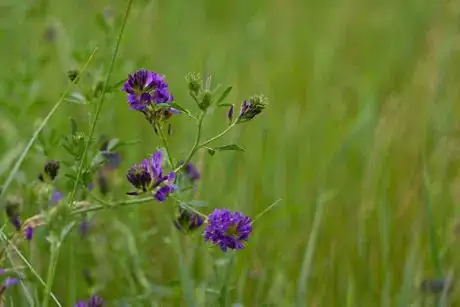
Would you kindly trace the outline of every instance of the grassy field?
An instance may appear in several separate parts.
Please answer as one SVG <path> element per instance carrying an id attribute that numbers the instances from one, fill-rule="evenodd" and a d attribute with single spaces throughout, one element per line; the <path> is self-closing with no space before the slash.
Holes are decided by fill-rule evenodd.
<path id="1" fill-rule="evenodd" d="M 213 208 L 229 208 L 254 217 L 280 198 L 281 202 L 258 220 L 245 250 L 225 253 L 204 243 L 200 230 L 187 237 L 178 232 L 171 223 L 173 201 L 147 203 L 91 213 L 88 234 L 83 239 L 77 228 L 73 229 L 56 254 L 49 242 L 51 227 L 37 227 L 32 241 L 10 245 L 4 239 L 15 232 L 6 219 L 2 235 L 3 265 L 10 275 L 24 274 L 22 283 L 4 291 L 4 306 L 44 306 L 45 297 L 49 297 L 49 306 L 58 306 L 51 294 L 65 307 L 94 294 L 103 297 L 110 306 L 460 306 L 460 291 L 454 287 L 451 292 L 437 295 L 420 290 L 421 281 L 443 280 L 459 274 L 460 184 L 460 70 L 459 1 L 390 0 L 382 2 L 358 0 L 301 1 L 291 0 L 225 1 L 133 0 L 109 84 L 113 84 L 142 67 L 165 75 L 176 102 L 196 112 L 184 77 L 189 70 L 213 75 L 213 82 L 234 86 L 227 102 L 237 104 L 253 94 L 264 93 L 270 100 L 270 107 L 251 122 L 237 127 L 215 144 L 238 143 L 248 151 L 244 152 L 220 152 L 212 156 L 201 150 L 193 159 L 202 173 L 194 197 L 209 204 L 201 210 L 209 214 Z M 100 98 L 86 104 L 64 101 L 52 116 L 15 174 L 13 170 L 29 141 L 69 85 L 67 71 L 83 67 L 94 48 L 98 48 L 81 80 L 71 91 L 85 91 L 106 79 L 128 1 L 116 0 L 22 0 L 3 0 L 0 6 L 0 152 L 0 183 L 13 179 L 1 197 L 4 206 L 6 198 L 16 195 L 23 197 L 21 220 L 39 213 L 44 209 L 35 196 L 37 177 L 48 159 L 73 161 L 56 139 L 70 133 L 70 117 L 78 123 L 78 130 L 89 135 Z M 105 201 L 123 201 L 131 187 L 125 179 L 126 171 L 162 144 L 139 112 L 129 111 L 125 93 L 118 91 L 107 93 L 93 135 L 98 140 L 102 135 L 133 143 L 121 149 L 122 165 L 110 175 L 112 189 Z M 197 133 L 193 121 L 181 115 L 171 118 L 170 150 L 178 160 L 186 157 Z M 226 109 L 214 109 L 203 125 L 206 139 L 227 127 Z M 63 167 L 55 183 L 67 196 L 73 191 Z M 53 258 L 58 260 L 55 274 L 48 272 Z"/>

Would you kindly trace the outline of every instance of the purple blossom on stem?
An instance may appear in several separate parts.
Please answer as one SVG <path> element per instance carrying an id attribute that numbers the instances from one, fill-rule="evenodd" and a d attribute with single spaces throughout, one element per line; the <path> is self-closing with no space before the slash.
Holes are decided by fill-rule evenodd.
<path id="1" fill-rule="evenodd" d="M 32 240 L 34 229 L 32 226 L 28 225 L 25 230 L 24 233 L 24 235 L 25 239 L 29 241 Z"/>
<path id="2" fill-rule="evenodd" d="M 64 197 L 63 193 L 57 190 L 54 190 L 51 195 L 51 204 L 54 205 L 58 204 L 60 200 L 62 200 Z"/>
<path id="3" fill-rule="evenodd" d="M 168 175 L 164 175 L 163 167 L 163 155 L 161 151 L 157 151 L 149 158 L 144 160 L 139 164 L 133 165 L 128 172 L 127 177 L 128 181 L 136 188 L 146 192 L 149 190 L 155 190 L 154 197 L 161 202 L 165 201 L 168 196 L 178 188 L 174 185 L 175 177 L 175 173 L 171 171 Z M 129 195 L 137 195 L 137 192 L 130 192 Z"/>
<path id="4" fill-rule="evenodd" d="M 20 281 L 19 279 L 11 277 L 8 277 L 5 279 L 4 286 L 7 288 L 14 285 L 19 283 Z"/>
<path id="5" fill-rule="evenodd" d="M 165 103 L 173 101 L 173 97 L 168 90 L 168 85 L 163 76 L 153 72 L 143 69 L 142 69 L 132 74 L 128 74 L 128 79 L 124 84 L 122 90 L 128 94 L 127 100 L 130 105 L 132 110 L 144 111 L 153 103 L 157 104 L 161 103 Z"/>
<path id="6" fill-rule="evenodd" d="M 225 252 L 229 249 L 237 250 L 245 247 L 242 241 L 247 241 L 252 231 L 252 220 L 248 217 L 238 212 L 233 213 L 229 210 L 225 209 L 215 209 L 208 217 L 208 225 L 205 230 L 204 234 L 204 238 L 206 242 L 210 241 L 214 245 L 218 244 L 223 252 Z"/>
<path id="7" fill-rule="evenodd" d="M 88 301 L 82 300 L 80 301 L 75 304 L 74 307 L 103 307 L 105 304 L 103 299 L 97 296 L 94 296 L 87 300 Z"/>

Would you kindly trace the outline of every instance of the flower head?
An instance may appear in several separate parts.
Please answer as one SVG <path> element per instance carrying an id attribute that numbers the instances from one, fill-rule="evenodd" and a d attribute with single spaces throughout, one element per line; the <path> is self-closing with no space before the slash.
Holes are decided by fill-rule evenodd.
<path id="1" fill-rule="evenodd" d="M 152 103 L 165 103 L 173 101 L 173 97 L 168 90 L 168 85 L 163 76 L 153 72 L 143 69 L 142 69 L 132 74 L 130 74 L 122 89 L 124 91 L 128 94 L 127 100 L 133 110 L 145 111 Z"/>
<path id="2" fill-rule="evenodd" d="M 50 200 L 52 205 L 55 205 L 60 202 L 59 201 L 63 199 L 64 197 L 63 193 L 57 190 L 54 190 L 51 195 L 51 199 Z"/>
<path id="3" fill-rule="evenodd" d="M 174 184 L 175 178 L 175 174 L 174 172 L 170 172 L 168 176 L 162 178 L 162 181 L 160 181 L 164 184 L 157 190 L 154 196 L 158 201 L 163 202 L 166 200 L 169 195 L 170 194 L 177 190 L 177 186 Z"/>
<path id="4" fill-rule="evenodd" d="M 147 191 L 147 188 L 151 182 L 151 174 L 150 176 L 148 161 L 144 160 L 142 163 L 133 165 L 129 170 L 127 174 L 127 178 L 130 183 L 136 188 L 138 189 L 142 189 L 144 192 Z"/>
<path id="5" fill-rule="evenodd" d="M 45 180 L 45 176 L 48 178 L 52 181 L 57 177 L 60 167 L 60 162 L 56 160 L 51 160 L 47 162 L 44 167 L 44 171 L 45 175 L 44 177 L 43 173 L 39 174 L 39 180 L 41 181 L 45 181 Z"/>
<path id="6" fill-rule="evenodd" d="M 31 225 L 28 225 L 25 230 L 24 233 L 24 235 L 25 239 L 29 241 L 32 240 L 34 229 Z"/>
<path id="7" fill-rule="evenodd" d="M 265 96 L 261 95 L 257 96 L 254 96 L 249 99 L 244 101 L 241 107 L 240 112 L 238 119 L 238 123 L 243 123 L 253 119 L 253 118 L 259 114 L 266 108 L 268 104 L 267 99 Z"/>
<path id="8" fill-rule="evenodd" d="M 127 178 L 135 188 L 140 189 L 144 192 L 150 191 L 154 191 L 154 195 L 157 200 L 161 202 L 165 201 L 168 196 L 178 188 L 174 185 L 175 179 L 175 175 L 174 171 L 164 176 L 163 163 L 163 154 L 161 151 L 157 151 L 149 158 L 143 160 L 140 164 L 136 164 L 128 171 Z M 137 195 L 137 192 L 127 194 L 133 195 Z"/>
<path id="9" fill-rule="evenodd" d="M 15 228 L 18 232 L 21 228 L 21 222 L 19 214 L 21 210 L 22 204 L 22 199 L 19 197 L 11 197 L 7 199 L 5 208 L 6 212 L 6 214 L 10 222 Z"/>
<path id="10" fill-rule="evenodd" d="M 103 299 L 97 296 L 94 296 L 87 300 L 88 301 L 82 300 L 80 301 L 75 304 L 74 307 L 103 307 L 105 304 Z"/>
<path id="11" fill-rule="evenodd" d="M 237 250 L 245 247 L 242 241 L 247 241 L 252 231 L 252 220 L 248 217 L 238 212 L 233 213 L 229 210 L 225 209 L 216 209 L 208 216 L 208 225 L 205 230 L 204 235 L 205 242 L 209 241 L 213 244 L 218 244 L 223 252 L 225 252 L 229 249 Z"/>

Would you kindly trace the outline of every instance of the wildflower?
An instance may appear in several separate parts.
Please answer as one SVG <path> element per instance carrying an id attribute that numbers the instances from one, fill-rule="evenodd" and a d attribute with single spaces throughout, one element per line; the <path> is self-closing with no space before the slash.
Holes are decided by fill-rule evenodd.
<path id="1" fill-rule="evenodd" d="M 258 95 L 260 96 L 254 96 L 249 99 L 244 101 L 241 107 L 240 112 L 238 119 L 238 123 L 243 123 L 253 119 L 253 118 L 259 114 L 265 109 L 268 104 L 267 102 L 267 98 L 262 95 Z"/>
<path id="2" fill-rule="evenodd" d="M 6 289 L 14 285 L 19 283 L 20 281 L 19 279 L 11 277 L 7 277 L 3 283 L 0 287 L 0 297 L 4 293 Z"/>
<path id="3" fill-rule="evenodd" d="M 133 165 L 128 172 L 127 177 L 128 181 L 136 188 L 145 192 L 149 190 L 155 190 L 155 198 L 161 202 L 165 201 L 169 194 L 175 191 L 178 188 L 174 185 L 175 177 L 175 173 L 171 171 L 168 175 L 164 175 L 162 166 L 163 164 L 163 155 L 161 151 L 156 151 L 149 159 L 145 159 L 139 164 Z M 137 192 L 130 192 L 129 195 L 137 195 Z"/>
<path id="4" fill-rule="evenodd" d="M 32 240 L 34 229 L 32 226 L 28 225 L 25 230 L 24 233 L 24 235 L 25 239 L 29 241 Z"/>
<path id="5" fill-rule="evenodd" d="M 157 190 L 154 196 L 158 201 L 163 202 L 164 202 L 169 195 L 170 194 L 177 190 L 177 188 L 174 184 L 175 178 L 175 174 L 176 173 L 172 172 L 167 176 L 167 179 L 163 181 L 164 185 Z"/>
<path id="6" fill-rule="evenodd" d="M 173 97 L 168 90 L 168 84 L 165 82 L 164 77 L 154 72 L 142 69 L 132 74 L 130 74 L 122 89 L 124 91 L 128 94 L 127 100 L 133 110 L 146 111 L 149 106 L 153 103 L 159 104 L 160 103 L 165 103 L 173 101 Z"/>
<path id="7" fill-rule="evenodd" d="M 149 170 L 148 160 L 144 160 L 142 163 L 133 165 L 129 170 L 127 176 L 128 181 L 137 189 L 141 189 L 144 192 L 146 192 L 148 187 L 151 182 L 152 179 Z"/>
<path id="8" fill-rule="evenodd" d="M 213 244 L 218 244 L 223 252 L 225 252 L 229 249 L 237 250 L 245 247 L 242 241 L 248 241 L 249 236 L 252 231 L 252 221 L 249 217 L 245 216 L 238 212 L 233 213 L 229 210 L 223 209 L 216 209 L 208 216 L 208 225 L 205 230 L 204 235 L 205 242 L 209 241 Z"/>
<path id="9" fill-rule="evenodd" d="M 51 160 L 46 163 L 44 168 L 44 172 L 47 177 L 53 181 L 56 177 L 58 174 L 60 167 L 60 162 L 56 160 Z M 44 177 L 43 173 L 40 173 L 38 178 L 39 178 L 40 181 L 45 181 L 45 177 Z"/>
<path id="10" fill-rule="evenodd" d="M 105 304 L 103 299 L 97 296 L 94 296 L 92 297 L 86 301 L 84 300 L 77 302 L 77 304 L 73 306 L 75 307 L 103 307 Z"/>
<path id="11" fill-rule="evenodd" d="M 202 217 L 199 215 L 195 213 L 180 206 L 179 209 L 179 214 L 178 218 L 174 221 L 174 224 L 178 230 L 186 232 L 189 232 L 197 229 L 202 225 L 204 221 Z"/>
<path id="12" fill-rule="evenodd" d="M 186 176 L 190 181 L 194 182 L 200 178 L 200 174 L 198 170 L 194 164 L 192 163 L 187 163 L 183 168 L 184 171 Z M 181 166 L 185 163 L 182 161 L 181 160 L 178 164 L 178 166 Z"/>
<path id="13" fill-rule="evenodd" d="M 57 190 L 54 190 L 51 195 L 51 199 L 50 200 L 52 205 L 57 205 L 55 204 L 60 203 L 58 202 L 64 198 L 64 194 Z"/>
<path id="14" fill-rule="evenodd" d="M 85 238 L 88 232 L 89 227 L 89 225 L 90 227 L 89 222 L 86 217 L 85 217 L 81 223 L 80 225 L 80 229 L 81 237 L 84 238 Z"/>
<path id="15" fill-rule="evenodd" d="M 21 223 L 19 214 L 21 209 L 22 203 L 22 199 L 18 197 L 11 197 L 7 199 L 6 204 L 5 211 L 6 209 L 6 214 L 10 222 L 15 228 L 19 232 L 21 228 Z"/>

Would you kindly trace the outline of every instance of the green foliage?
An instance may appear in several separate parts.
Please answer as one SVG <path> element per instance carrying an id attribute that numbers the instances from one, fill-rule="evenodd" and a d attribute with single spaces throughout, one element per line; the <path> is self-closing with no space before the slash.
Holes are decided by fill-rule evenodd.
<path id="1" fill-rule="evenodd" d="M 77 1 L 8 1 L 0 10 L 1 40 L 0 61 L 0 184 L 8 186 L 0 202 L 17 193 L 24 199 L 20 215 L 28 218 L 49 208 L 35 199 L 33 182 L 46 160 L 64 157 L 62 173 L 69 180 L 52 188 L 71 189 L 79 176 L 75 202 L 85 195 L 86 185 L 98 174 L 106 175 L 113 190 L 105 196 L 96 189 L 92 195 L 99 200 L 97 210 L 85 212 L 86 204 L 79 204 L 79 212 L 67 212 L 51 227 L 53 236 L 39 227 L 30 244 L 10 244 L 9 252 L 2 251 L 3 267 L 15 276 L 23 274 L 30 284 L 9 289 L 3 295 L 5 306 L 41 306 L 44 296 L 51 290 L 49 306 L 55 306 L 54 297 L 64 306 L 72 306 L 79 299 L 97 294 L 107 299 L 109 306 L 177 306 L 181 305 L 212 306 L 412 306 L 457 305 L 460 301 L 459 291 L 455 288 L 447 295 L 421 292 L 421 281 L 440 280 L 459 270 L 458 254 L 459 192 L 458 125 L 459 120 L 458 23 L 455 3 L 392 0 L 371 5 L 366 1 L 239 1 L 226 3 L 217 1 L 135 1 L 108 84 L 95 131 L 90 131 L 102 94 L 126 2 L 91 1 L 91 10 Z M 130 165 L 162 145 L 153 135 L 150 125 L 129 109 L 120 88 L 128 73 L 142 67 L 165 73 L 175 98 L 175 108 L 185 114 L 171 119 L 170 151 L 183 158 L 195 143 L 197 112 L 209 112 L 193 162 L 200 164 L 203 175 L 196 187 L 185 192 L 193 198 L 206 200 L 207 206 L 198 201 L 185 204 L 207 213 L 216 206 L 226 206 L 255 216 L 276 199 L 283 198 L 283 204 L 256 221 L 249 247 L 232 256 L 204 246 L 199 233 L 185 237 L 173 227 L 174 212 L 167 206 L 144 199 L 121 206 L 118 202 L 129 188 L 123 177 Z M 271 107 L 253 122 L 239 126 L 214 143 L 205 144 L 212 136 L 209 131 L 224 131 L 228 126 L 226 111 L 231 104 L 238 106 L 255 91 L 267 93 Z M 118 170 L 105 172 L 97 140 L 104 135 L 110 139 L 107 151 L 123 151 L 123 163 Z M 202 70 L 199 88 L 213 94 L 213 98 L 205 103 L 196 91 L 196 101 L 190 100 L 183 79 L 184 72 Z M 51 119 L 45 117 L 69 85 L 67 71 L 78 70 L 81 80 L 69 90 Z M 77 225 L 68 224 L 83 211 L 93 223 L 83 240 Z M 47 289 L 51 247 L 61 245 L 51 289 Z M 2 246 L 22 235 L 7 224 L 1 237 Z M 246 153 L 206 155 L 227 145 L 248 149 Z M 43 121 L 46 125 L 28 150 L 25 146 Z M 211 88 L 209 73 L 221 82 L 233 87 Z M 100 47 L 85 72 L 82 67 L 95 46 Z M 84 276 L 85 269 L 91 271 L 91 284 Z M 81 161 L 81 170 L 73 164 L 73 160 Z M 69 135 L 69 116 L 74 120 Z"/>

